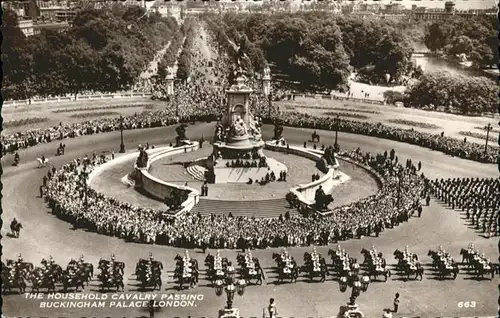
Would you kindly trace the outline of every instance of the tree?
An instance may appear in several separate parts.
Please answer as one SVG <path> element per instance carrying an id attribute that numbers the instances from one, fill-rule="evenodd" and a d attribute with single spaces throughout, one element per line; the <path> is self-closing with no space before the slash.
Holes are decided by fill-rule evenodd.
<path id="1" fill-rule="evenodd" d="M 464 114 L 479 114 L 483 112 L 493 112 L 497 101 L 497 87 L 494 82 L 484 77 L 468 77 L 461 75 L 454 75 L 446 73 L 429 73 L 422 76 L 420 81 L 408 89 L 405 97 L 411 106 L 419 108 L 434 105 L 435 108 L 442 106 L 449 110 L 454 110 Z"/>
<path id="2" fill-rule="evenodd" d="M 22 82 L 26 75 L 26 66 L 27 66 L 23 60 L 26 52 L 26 46 L 27 44 L 25 35 L 18 26 L 18 18 L 16 12 L 7 9 L 3 14 L 3 23 L 0 29 L 3 37 L 2 46 L 2 54 L 3 88 L 4 99 L 15 98 L 27 98 L 23 93 L 28 85 Z"/>
<path id="3" fill-rule="evenodd" d="M 460 36 L 452 39 L 449 44 L 444 47 L 444 51 L 449 55 L 452 56 L 456 56 L 461 54 L 465 54 L 467 55 L 474 50 L 474 42 L 468 37 L 464 35 Z"/>

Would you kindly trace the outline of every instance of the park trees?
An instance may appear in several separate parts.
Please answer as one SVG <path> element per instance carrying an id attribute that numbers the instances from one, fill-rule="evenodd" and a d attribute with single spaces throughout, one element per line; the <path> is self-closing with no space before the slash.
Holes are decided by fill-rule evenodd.
<path id="1" fill-rule="evenodd" d="M 424 74 L 419 81 L 410 87 L 406 94 L 406 100 L 409 106 L 420 108 L 433 106 L 433 108 L 443 107 L 448 111 L 458 112 L 464 114 L 480 114 L 486 112 L 494 112 L 498 100 L 497 96 L 498 90 L 494 82 L 484 77 L 468 77 L 461 75 L 454 75 L 444 72 L 437 72 Z"/>
<path id="2" fill-rule="evenodd" d="M 144 9 L 137 7 L 126 8 L 116 3 L 110 11 L 87 8 L 78 11 L 70 28 L 62 32 L 44 30 L 39 34 L 26 38 L 18 28 L 15 13 L 8 10 L 4 13 L 4 24 L 2 28 L 4 39 L 2 56 L 4 63 L 4 99 L 28 99 L 34 96 L 46 97 L 53 95 L 78 94 L 85 91 L 113 92 L 130 88 L 153 55 L 171 36 L 177 27 L 175 20 L 163 18 L 156 14 L 144 15 Z"/>
<path id="3" fill-rule="evenodd" d="M 498 60 L 498 51 L 497 47 L 498 43 L 497 34 L 498 26 L 498 22 L 495 16 L 476 16 L 468 20 L 461 18 L 456 18 L 452 20 L 441 21 L 437 21 L 429 25 L 426 29 L 424 42 L 431 51 L 441 51 L 450 57 L 455 58 L 460 55 L 464 55 L 469 60 L 473 62 L 473 66 L 477 68 L 484 68 L 496 63 Z"/>
<path id="4" fill-rule="evenodd" d="M 283 79 L 300 86 L 304 89 L 333 89 L 344 90 L 347 85 L 348 77 L 352 69 L 360 70 L 364 69 L 370 71 L 369 77 L 376 82 L 385 80 L 387 73 L 392 80 L 397 80 L 412 69 L 411 55 L 412 51 L 409 41 L 394 24 L 386 21 L 366 21 L 343 17 L 332 18 L 323 12 L 301 12 L 303 13 L 270 15 L 254 14 L 250 15 L 240 14 L 225 14 L 221 26 L 229 38 L 238 34 L 248 36 L 248 40 L 262 51 L 263 55 L 274 69 L 272 73 L 283 75 Z"/>

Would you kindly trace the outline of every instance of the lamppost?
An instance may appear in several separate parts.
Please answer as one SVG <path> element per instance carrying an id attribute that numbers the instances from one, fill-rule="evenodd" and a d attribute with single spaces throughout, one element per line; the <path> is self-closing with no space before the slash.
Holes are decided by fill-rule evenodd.
<path id="1" fill-rule="evenodd" d="M 83 166 L 80 172 L 80 177 L 84 187 L 84 206 L 86 210 L 88 206 L 87 187 L 87 179 L 91 171 L 90 170 L 87 163 L 83 163 Z"/>
<path id="2" fill-rule="evenodd" d="M 498 167 L 497 166 L 499 173 L 500 171 L 500 151 L 498 151 L 497 156 L 497 165 Z M 500 115 L 500 104 L 497 105 L 497 110 Z M 499 131 L 498 142 L 499 147 L 500 145 L 500 133 Z M 498 123 L 499 127 L 500 125 L 500 120 Z"/>
<path id="3" fill-rule="evenodd" d="M 125 147 L 123 137 L 123 117 L 124 116 L 120 115 L 120 127 L 121 141 L 119 153 L 125 153 Z"/>
<path id="4" fill-rule="evenodd" d="M 349 303 L 345 306 L 341 306 L 339 314 L 350 317 L 350 314 L 356 314 L 362 317 L 363 315 L 358 309 L 359 305 L 355 304 L 356 299 L 361 293 L 366 291 L 368 287 L 371 279 L 367 276 L 362 276 L 354 275 L 350 271 L 349 279 L 345 276 L 341 277 L 339 281 L 339 288 L 342 293 L 346 292 L 349 286 L 351 289 L 351 294 Z"/>
<path id="5" fill-rule="evenodd" d="M 340 119 L 338 113 L 335 119 L 335 140 L 334 147 L 337 152 L 339 150 L 338 139 L 338 135 L 339 123 Z"/>
<path id="6" fill-rule="evenodd" d="M 270 93 L 268 96 L 268 119 L 272 118 L 271 117 L 272 101 L 272 97 Z"/>
<path id="7" fill-rule="evenodd" d="M 487 132 L 486 136 L 486 140 L 485 145 L 484 153 L 487 154 L 487 149 L 489 138 L 489 134 L 492 129 L 492 127 L 490 123 L 488 123 L 488 124 L 485 128 Z"/>
<path id="8" fill-rule="evenodd" d="M 241 296 L 243 296 L 246 285 L 246 281 L 242 279 L 237 281 L 235 284 L 234 279 L 234 274 L 228 276 L 225 281 L 221 280 L 217 280 L 215 283 L 215 291 L 216 295 L 220 297 L 225 289 L 227 299 L 226 304 L 226 308 L 219 311 L 219 318 L 239 318 L 239 310 L 232 307 L 234 298 L 236 292 Z"/>
<path id="9" fill-rule="evenodd" d="M 268 99 L 268 118 L 272 117 L 271 116 L 272 101 L 271 92 L 271 82 L 270 67 L 266 66 L 263 71 L 262 81 L 263 89 L 263 93 Z"/>

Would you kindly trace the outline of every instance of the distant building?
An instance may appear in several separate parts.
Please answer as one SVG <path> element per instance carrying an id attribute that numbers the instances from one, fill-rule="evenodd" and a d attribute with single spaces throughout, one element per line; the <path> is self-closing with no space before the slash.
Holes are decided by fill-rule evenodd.
<path id="1" fill-rule="evenodd" d="M 144 0 L 126 0 L 120 3 L 124 4 L 122 5 L 129 6 L 139 6 L 143 8 L 146 8 L 146 1 Z"/>
<path id="2" fill-rule="evenodd" d="M 439 21 L 448 19 L 458 17 L 468 20 L 479 15 L 493 15 L 497 13 L 497 10 L 494 8 L 490 9 L 472 10 L 456 10 L 454 2 L 445 2 L 444 9 L 428 9 L 424 7 L 417 7 L 416 5 L 412 5 L 411 16 L 412 19 L 418 21 Z"/>
<path id="3" fill-rule="evenodd" d="M 368 11 L 355 11 L 351 13 L 348 15 L 362 19 L 367 19 L 371 18 L 371 19 L 375 18 L 379 18 L 378 17 L 374 12 Z"/>
<path id="4" fill-rule="evenodd" d="M 64 1 L 53 1 L 37 0 L 36 3 L 39 9 L 39 19 L 45 22 L 63 22 L 67 23 L 73 20 L 76 14 L 76 7 L 78 4 L 78 2 Z"/>
<path id="5" fill-rule="evenodd" d="M 34 24 L 32 19 L 19 19 L 18 22 L 18 26 L 24 34 L 27 37 L 32 36 L 35 34 L 34 31 Z"/>
<path id="6" fill-rule="evenodd" d="M 177 20 L 178 20 L 182 17 L 182 13 L 184 6 L 182 3 L 174 2 L 161 2 L 159 3 L 154 5 L 151 10 L 160 14 L 161 16 L 166 17 L 173 17 Z"/>
<path id="7" fill-rule="evenodd" d="M 35 35 L 40 34 L 42 30 L 49 30 L 58 31 L 60 32 L 66 30 L 70 28 L 70 24 L 64 23 L 47 23 L 43 24 L 37 24 L 33 25 L 34 36 Z"/>

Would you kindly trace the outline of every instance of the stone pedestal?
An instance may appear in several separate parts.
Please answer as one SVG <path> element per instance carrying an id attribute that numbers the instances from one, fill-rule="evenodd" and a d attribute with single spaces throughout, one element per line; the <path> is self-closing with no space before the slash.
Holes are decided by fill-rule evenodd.
<path id="1" fill-rule="evenodd" d="M 346 304 L 348 305 L 341 306 L 338 313 L 337 318 L 349 318 L 353 317 L 358 318 L 363 318 L 364 314 L 359 310 L 359 306 L 356 304 Z"/>
<path id="2" fill-rule="evenodd" d="M 185 146 L 190 145 L 193 143 L 189 140 L 191 139 L 182 139 L 176 138 L 176 143 L 175 147 L 181 147 Z"/>
<path id="3" fill-rule="evenodd" d="M 270 76 L 264 76 L 262 80 L 263 80 L 263 92 L 265 96 L 269 96 L 269 95 L 271 91 L 271 80 Z"/>
<path id="4" fill-rule="evenodd" d="M 174 76 L 172 74 L 168 74 L 166 77 L 167 89 L 167 95 L 170 96 L 174 95 Z"/>
<path id="5" fill-rule="evenodd" d="M 235 308 L 231 308 L 233 309 L 223 309 L 219 310 L 219 318 L 240 318 L 239 309 Z"/>

